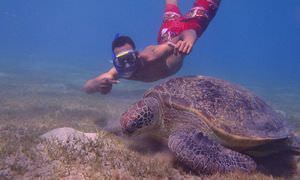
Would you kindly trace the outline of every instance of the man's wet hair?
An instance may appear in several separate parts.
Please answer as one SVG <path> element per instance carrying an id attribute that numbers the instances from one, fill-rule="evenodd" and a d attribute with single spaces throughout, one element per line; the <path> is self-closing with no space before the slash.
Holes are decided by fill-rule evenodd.
<path id="1" fill-rule="evenodd" d="M 134 42 L 130 37 L 126 36 L 121 36 L 117 37 L 117 38 L 113 40 L 112 45 L 112 50 L 113 50 L 118 47 L 120 47 L 126 44 L 128 44 L 132 46 L 135 51 L 136 46 L 135 48 L 135 44 Z"/>

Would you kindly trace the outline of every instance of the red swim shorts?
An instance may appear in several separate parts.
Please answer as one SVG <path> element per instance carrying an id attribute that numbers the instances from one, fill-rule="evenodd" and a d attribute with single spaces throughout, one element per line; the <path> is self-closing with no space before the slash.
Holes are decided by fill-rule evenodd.
<path id="1" fill-rule="evenodd" d="M 171 4 L 167 4 L 164 13 L 163 22 L 159 31 L 158 38 L 157 40 L 159 44 L 166 42 L 179 35 L 184 30 L 194 29 L 199 37 L 205 30 L 209 23 L 215 15 L 219 6 L 220 0 L 196 0 L 193 6 L 188 13 L 184 17 L 181 13 L 179 9 L 176 5 Z"/>

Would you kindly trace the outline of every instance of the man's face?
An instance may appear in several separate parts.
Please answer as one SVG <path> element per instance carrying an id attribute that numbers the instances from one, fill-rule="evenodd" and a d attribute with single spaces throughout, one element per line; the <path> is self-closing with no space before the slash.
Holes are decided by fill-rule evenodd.
<path id="1" fill-rule="evenodd" d="M 114 48 L 114 52 L 116 57 L 114 60 L 114 65 L 120 76 L 121 77 L 126 78 L 130 78 L 135 71 L 136 71 L 138 62 L 137 61 L 137 55 L 133 48 L 130 44 L 126 43 L 126 44 L 120 47 Z M 120 53 L 124 52 L 126 51 L 130 51 L 126 53 L 125 53 L 121 55 Z"/>
<path id="2" fill-rule="evenodd" d="M 115 55 L 119 54 L 121 52 L 130 50 L 134 50 L 132 46 L 130 44 L 126 43 L 126 44 L 120 47 L 118 47 L 114 48 L 114 51 Z"/>

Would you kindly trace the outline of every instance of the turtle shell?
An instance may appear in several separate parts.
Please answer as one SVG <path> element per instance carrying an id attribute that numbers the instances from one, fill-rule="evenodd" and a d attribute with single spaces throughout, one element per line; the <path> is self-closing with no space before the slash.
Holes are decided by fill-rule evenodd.
<path id="1" fill-rule="evenodd" d="M 154 96 L 159 99 L 163 107 L 167 106 L 177 110 L 178 111 L 188 111 L 192 112 L 198 117 L 200 121 L 204 121 L 213 131 L 216 136 L 227 145 L 234 147 L 252 147 L 278 140 L 286 139 L 289 135 L 290 131 L 283 116 L 278 113 L 262 100 L 252 93 L 244 88 L 222 80 L 210 77 L 200 76 L 195 76 L 191 77 L 184 77 L 174 78 L 152 88 L 145 93 L 144 97 Z M 191 122 L 195 120 L 195 118 L 191 118 Z"/>

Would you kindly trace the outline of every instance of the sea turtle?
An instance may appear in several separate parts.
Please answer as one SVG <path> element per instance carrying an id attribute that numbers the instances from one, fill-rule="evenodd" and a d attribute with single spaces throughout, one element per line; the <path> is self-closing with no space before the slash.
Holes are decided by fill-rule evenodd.
<path id="1" fill-rule="evenodd" d="M 199 174 L 204 173 L 227 172 L 236 170 L 249 172 L 256 169 L 256 164 L 251 156 L 268 154 L 280 151 L 300 152 L 298 142 L 288 126 L 286 121 L 283 116 L 275 111 L 262 100 L 244 88 L 216 78 L 203 76 L 193 76 L 189 77 L 180 77 L 169 80 L 146 91 L 142 99 L 134 104 L 125 112 L 121 115 L 120 122 L 124 133 L 130 135 L 151 132 L 166 139 L 170 151 L 174 153 L 178 160 Z"/>

